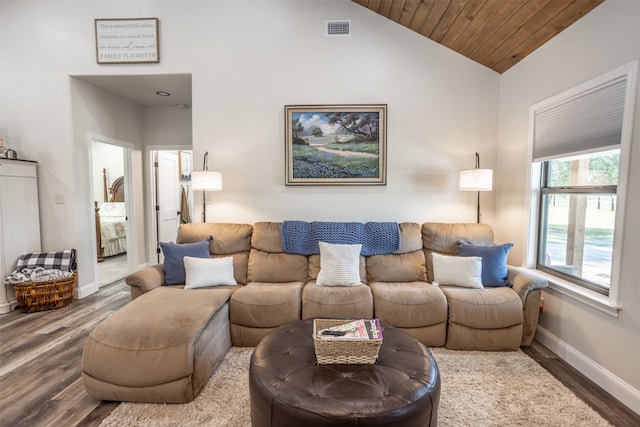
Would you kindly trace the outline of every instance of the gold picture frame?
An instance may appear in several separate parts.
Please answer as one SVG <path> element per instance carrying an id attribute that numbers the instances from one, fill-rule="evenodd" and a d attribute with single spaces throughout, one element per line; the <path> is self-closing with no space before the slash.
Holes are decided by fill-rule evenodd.
<path id="1" fill-rule="evenodd" d="M 286 185 L 386 185 L 386 128 L 387 104 L 351 104 L 349 105 L 285 105 L 285 129 Z"/>

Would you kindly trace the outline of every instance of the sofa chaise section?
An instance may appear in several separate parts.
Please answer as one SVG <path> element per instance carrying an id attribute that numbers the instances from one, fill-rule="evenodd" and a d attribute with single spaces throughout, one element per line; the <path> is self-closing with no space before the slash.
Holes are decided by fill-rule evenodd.
<path id="1" fill-rule="evenodd" d="M 82 361 L 82 378 L 88 394 L 94 398 L 101 400 L 170 403 L 181 403 L 194 400 L 224 357 L 231 345 L 228 319 L 229 315 L 228 302 L 231 291 L 222 289 L 215 292 L 200 289 L 188 291 L 166 287 L 162 287 L 137 298 L 102 322 L 91 332 L 84 346 Z"/>

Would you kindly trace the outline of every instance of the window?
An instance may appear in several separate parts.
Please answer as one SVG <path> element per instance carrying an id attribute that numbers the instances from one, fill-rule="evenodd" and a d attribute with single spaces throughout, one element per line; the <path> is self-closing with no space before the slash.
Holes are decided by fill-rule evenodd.
<path id="1" fill-rule="evenodd" d="M 535 260 L 536 268 L 561 279 L 558 286 L 579 288 L 608 299 L 609 306 L 617 306 L 618 282 L 621 242 L 624 237 L 624 206 L 631 135 L 632 110 L 634 105 L 638 60 L 631 64 L 541 102 L 531 107 L 532 137 L 532 165 L 534 188 L 538 195 L 534 201 L 532 218 L 537 226 L 532 228 L 531 236 L 535 243 Z M 578 295 L 586 295 L 582 292 L 573 291 Z"/>
<path id="2" fill-rule="evenodd" d="M 592 290 L 607 295 L 610 288 L 617 194 L 620 149 L 591 154 L 557 159 L 544 162 L 542 167 L 540 224 L 537 262 L 538 268 L 580 284 Z"/>

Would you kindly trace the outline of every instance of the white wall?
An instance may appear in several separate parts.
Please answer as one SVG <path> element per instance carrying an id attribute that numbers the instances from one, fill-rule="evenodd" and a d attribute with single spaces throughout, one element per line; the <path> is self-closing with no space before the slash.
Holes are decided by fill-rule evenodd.
<path id="1" fill-rule="evenodd" d="M 134 212 L 131 223 L 132 233 L 142 233 L 142 241 L 130 256 L 133 260 L 133 265 L 139 265 L 144 257 L 144 224 L 142 199 L 141 126 L 141 112 L 139 107 L 79 79 L 67 77 L 65 84 L 70 93 L 69 117 L 61 116 L 57 120 L 68 121 L 72 125 L 71 134 L 68 138 L 70 144 L 65 148 L 59 148 L 74 160 L 69 183 L 59 178 L 65 171 L 58 170 L 55 165 L 43 161 L 38 158 L 40 170 L 47 169 L 49 176 L 39 176 L 39 193 L 40 201 L 50 203 L 54 193 L 63 193 L 67 199 L 67 205 L 53 205 L 57 210 L 55 218 L 46 214 L 41 204 L 41 231 L 43 235 L 43 250 L 55 250 L 65 247 L 75 247 L 78 253 L 78 272 L 79 284 L 77 295 L 83 297 L 98 290 L 95 266 L 95 253 L 94 240 L 88 236 L 95 236 L 94 200 L 102 200 L 102 188 L 101 184 L 98 194 L 91 194 L 93 184 L 91 142 L 88 134 L 97 135 L 115 140 L 119 143 L 131 144 L 131 166 L 132 202 L 128 205 Z M 63 131 L 47 121 L 45 116 L 40 117 L 52 131 Z M 36 149 L 42 156 L 50 147 L 37 145 Z M 111 182 L 115 177 L 109 177 Z"/>
<path id="2" fill-rule="evenodd" d="M 153 156 L 149 153 L 153 150 L 176 150 L 181 149 L 192 150 L 192 108 L 180 109 L 176 107 L 144 107 L 142 111 L 142 123 L 143 143 L 146 147 L 145 154 L 150 157 L 145 160 L 143 170 L 145 181 L 145 189 L 155 189 L 154 172 L 150 167 Z M 153 264 L 158 260 L 156 251 L 157 245 L 155 219 L 146 223 L 146 233 L 145 241 L 147 245 L 147 260 Z M 155 191 L 147 191 L 145 208 L 156 206 Z M 185 186 L 188 194 L 189 205 L 191 214 L 193 207 L 193 196 L 190 190 L 190 182 L 185 181 L 180 184 Z M 155 211 L 145 210 L 145 218 L 155 218 Z M 193 213 L 190 218 L 194 221 Z"/>
<path id="3" fill-rule="evenodd" d="M 176 107 L 144 107 L 142 110 L 142 123 L 143 141 L 145 146 L 165 145 L 168 146 L 192 146 L 192 109 L 180 109 Z"/>
<path id="4" fill-rule="evenodd" d="M 354 220 L 475 221 L 475 194 L 457 191 L 458 170 L 474 166 L 473 152 L 480 151 L 484 166 L 492 167 L 497 133 L 498 74 L 347 0 L 329 1 L 263 1 L 69 2 L 55 1 L 39 2 L 22 0 L 1 2 L 3 116 L 0 125 L 19 138 L 24 157 L 39 161 L 41 172 L 41 199 L 43 244 L 45 249 L 60 245 L 88 248 L 80 239 L 91 232 L 89 222 L 81 218 L 90 205 L 84 186 L 90 181 L 89 168 L 77 136 L 91 127 L 74 122 L 84 101 L 90 109 L 93 102 L 79 94 L 72 107 L 70 75 L 192 74 L 193 103 L 192 107 L 194 162 L 209 150 L 210 168 L 223 171 L 224 190 L 214 196 L 208 210 L 210 220 L 229 222 L 294 219 Z M 284 182 L 284 104 L 388 103 L 388 186 L 365 187 L 285 187 Z M 97 65 L 95 59 L 94 18 L 159 17 L 162 63 L 135 65 Z M 352 38 L 324 38 L 324 20 L 352 19 Z M 112 128 L 105 135 L 135 143 L 141 137 L 117 136 L 122 112 L 107 110 L 99 128 Z M 482 199 L 487 221 L 491 220 L 493 193 Z M 68 205 L 53 204 L 53 193 L 69 194 Z M 200 217 L 201 203 L 191 215 Z M 118 118 L 108 124 L 112 112 Z M 51 211 L 60 211 L 53 220 Z"/>
<path id="5" fill-rule="evenodd" d="M 501 226 L 495 230 L 499 240 L 510 240 L 516 243 L 511 253 L 510 262 L 516 264 L 524 263 L 528 212 L 526 172 L 529 158 L 528 143 L 529 109 L 530 105 L 626 64 L 640 57 L 640 2 L 610 0 L 604 3 L 500 77 L 500 123 L 497 156 L 496 217 Z M 640 287 L 637 282 L 640 275 L 640 218 L 637 214 L 640 209 L 640 148 L 640 108 L 637 104 L 631 158 L 631 172 L 623 247 L 620 300 L 623 304 L 618 319 L 553 291 L 545 292 L 545 313 L 541 316 L 540 323 L 550 341 L 556 343 L 558 350 L 578 368 L 587 372 L 617 397 L 640 413 L 640 374 L 636 360 L 640 350 Z"/>
<path id="6" fill-rule="evenodd" d="M 0 96 L 4 93 L 5 80 L 3 77 L 3 57 L 2 53 L 5 37 L 4 39 L 3 34 L 2 21 L 3 23 L 2 14 L 2 6 L 0 6 Z M 4 103 L 0 101 L 0 138 L 4 138 L 6 135 L 3 122 L 4 122 L 3 117 L 3 113 Z"/>
<path id="7" fill-rule="evenodd" d="M 124 148 L 96 141 L 93 145 L 92 160 L 92 176 L 94 200 L 100 203 L 107 201 L 110 196 L 108 190 L 116 179 L 124 175 L 124 165 L 123 154 Z M 104 190 L 105 186 L 103 169 L 106 169 L 106 179 L 107 197 L 105 201 Z"/>
<path id="8" fill-rule="evenodd" d="M 323 220 L 448 220 L 475 221 L 474 195 L 457 191 L 458 169 L 474 166 L 474 151 L 493 154 L 497 128 L 497 74 L 454 53 L 349 1 L 315 1 L 311 2 L 257 2 L 248 9 L 245 2 L 208 4 L 202 15 L 209 21 L 210 34 L 202 30 L 198 35 L 212 37 L 205 54 L 193 58 L 193 51 L 183 49 L 184 61 L 193 63 L 193 135 L 194 159 L 201 159 L 204 151 L 209 151 L 210 168 L 223 172 L 223 192 L 214 194 L 208 207 L 208 217 L 215 221 L 255 222 L 259 220 L 310 219 Z M 388 103 L 388 177 L 386 186 L 354 187 L 285 187 L 284 122 L 284 104 Z M 353 32 L 352 38 L 324 38 L 324 19 L 352 19 Z M 205 22 L 186 20 L 176 24 L 178 34 L 200 27 Z M 200 218 L 201 204 L 197 197 L 194 218 Z M 489 167 L 493 156 L 488 155 L 483 158 Z M 486 201 L 487 212 L 491 210 L 490 194 Z M 226 43 L 215 43 L 221 37 Z"/>

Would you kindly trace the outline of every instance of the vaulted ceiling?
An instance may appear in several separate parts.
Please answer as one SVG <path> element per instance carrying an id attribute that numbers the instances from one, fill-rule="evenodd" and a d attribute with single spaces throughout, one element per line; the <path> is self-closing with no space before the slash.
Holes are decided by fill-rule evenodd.
<path id="1" fill-rule="evenodd" d="M 502 74 L 563 30 L 575 22 L 605 0 L 351 0 L 365 7 Z"/>

